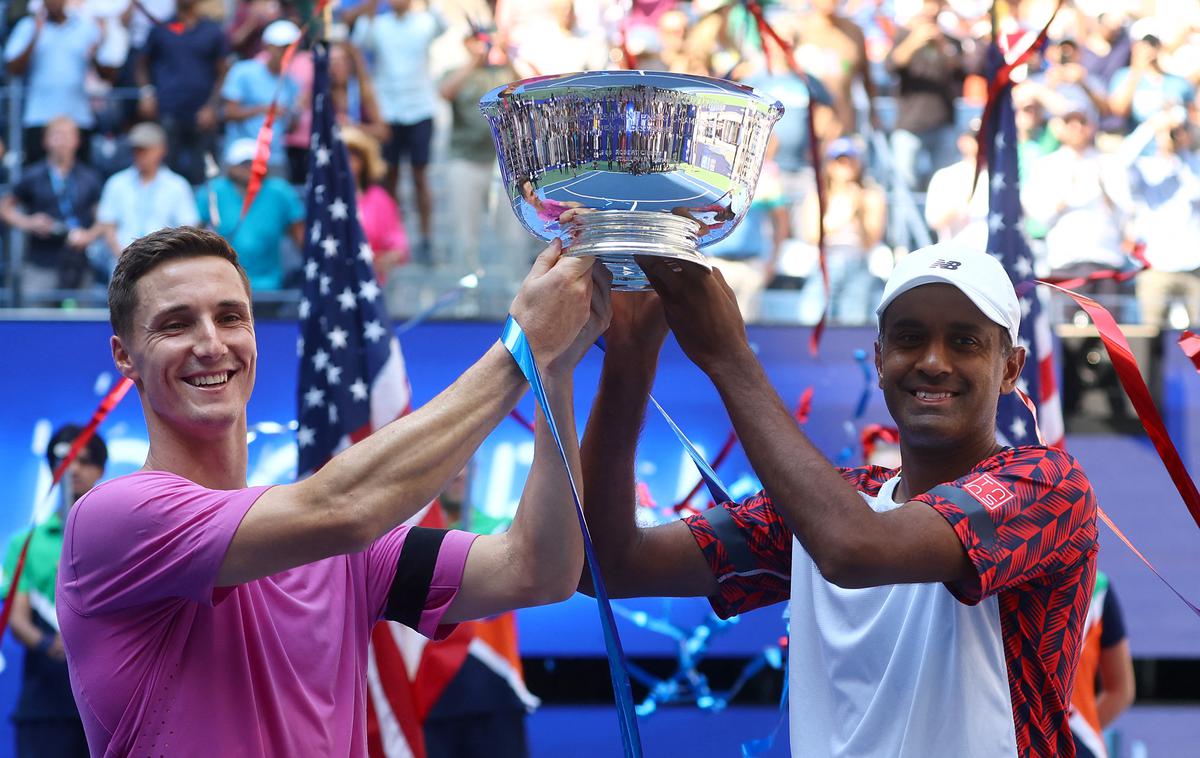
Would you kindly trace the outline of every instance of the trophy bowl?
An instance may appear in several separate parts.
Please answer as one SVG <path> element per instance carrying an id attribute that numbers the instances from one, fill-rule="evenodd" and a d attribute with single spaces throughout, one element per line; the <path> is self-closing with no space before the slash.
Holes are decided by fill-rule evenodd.
<path id="1" fill-rule="evenodd" d="M 750 206 L 772 127 L 784 111 L 781 105 L 742 85 L 721 79 L 652 71 L 599 71 L 538 77 L 498 87 L 481 98 L 480 109 L 491 125 L 504 184 L 516 216 L 531 233 L 547 242 L 560 237 L 568 255 L 598 257 L 612 273 L 614 290 L 650 289 L 634 255 L 664 256 L 709 267 L 699 248 L 728 236 Z"/>

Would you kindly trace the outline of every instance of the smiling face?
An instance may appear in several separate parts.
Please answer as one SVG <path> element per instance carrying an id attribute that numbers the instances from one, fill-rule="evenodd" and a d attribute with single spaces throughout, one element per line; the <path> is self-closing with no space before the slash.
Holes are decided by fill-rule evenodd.
<path id="1" fill-rule="evenodd" d="M 1009 349 L 1004 329 L 984 315 L 958 288 L 947 284 L 927 284 L 910 290 L 893 301 L 883 314 L 876 354 L 879 385 L 906 446 L 918 449 L 959 450 L 965 447 L 986 449 L 994 444 L 996 411 L 999 395 L 1013 391 L 1025 360 L 1023 347 Z"/>
<path id="2" fill-rule="evenodd" d="M 236 268 L 228 260 L 212 255 L 170 259 L 152 268 L 136 282 L 136 306 L 128 333 L 111 338 L 114 360 L 122 374 L 136 381 L 150 428 L 167 427 L 180 436 L 210 439 L 240 429 L 244 422 L 246 405 L 253 388 L 257 353 L 249 293 Z"/>

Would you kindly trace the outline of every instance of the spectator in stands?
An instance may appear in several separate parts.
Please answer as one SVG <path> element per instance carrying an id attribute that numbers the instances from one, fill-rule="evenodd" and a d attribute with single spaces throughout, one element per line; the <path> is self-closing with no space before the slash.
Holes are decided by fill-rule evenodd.
<path id="1" fill-rule="evenodd" d="M 382 143 L 390 138 L 390 130 L 382 115 L 373 84 L 368 74 L 368 69 L 361 53 L 354 45 L 344 42 L 331 46 L 329 54 L 329 71 L 331 90 L 331 99 L 337 122 L 341 126 L 355 125 Z"/>
<path id="2" fill-rule="evenodd" d="M 287 47 L 300 37 L 300 29 L 289 20 L 280 20 L 272 23 L 263 31 L 262 40 L 267 49 L 267 60 L 253 59 L 239 61 L 230 68 L 221 87 L 226 123 L 225 138 L 228 143 L 241 138 L 256 138 L 276 97 L 278 109 L 273 129 L 269 164 L 276 173 L 282 172 L 286 164 L 284 136 L 294 116 L 299 93 L 297 85 L 282 69 L 282 58 Z"/>
<path id="3" fill-rule="evenodd" d="M 137 82 L 139 86 L 139 115 L 146 120 L 158 120 L 167 133 L 169 166 L 193 185 L 199 185 L 205 178 L 205 156 L 215 153 L 222 81 L 228 68 L 228 48 L 223 32 L 217 23 L 200 15 L 197 0 L 177 0 L 175 17 L 170 23 L 152 25 L 137 64 Z"/>
<path id="4" fill-rule="evenodd" d="M 1082 41 L 1082 48 L 1080 52 L 1080 62 L 1092 76 L 1096 77 L 1108 88 L 1117 72 L 1129 65 L 1132 43 L 1126 28 L 1124 13 L 1118 11 L 1100 13 L 1088 27 Z"/>
<path id="5" fill-rule="evenodd" d="M 864 178 L 861 150 L 853 138 L 844 137 L 833 140 L 827 148 L 824 179 L 826 204 L 824 217 L 826 260 L 829 276 L 828 301 L 823 280 L 819 275 L 808 278 L 801 293 L 801 318 L 807 323 L 816 323 L 824 307 L 831 323 L 859 325 L 871 323 L 873 310 L 871 303 L 877 303 L 883 283 L 869 269 L 869 256 L 882 241 L 887 217 L 886 197 L 881 189 Z M 810 193 L 802 209 L 802 234 L 807 243 L 818 244 L 819 212 L 816 193 Z"/>
<path id="6" fill-rule="evenodd" d="M 102 30 L 95 21 L 79 13 L 67 13 L 66 0 L 44 0 L 42 9 L 21 19 L 12 30 L 5 46 L 5 59 L 10 75 L 25 77 L 25 101 L 22 122 L 24 128 L 23 143 L 26 163 L 42 160 L 43 132 L 50 120 L 60 115 L 69 116 L 82 132 L 82 161 L 87 162 L 89 133 L 96 121 L 85 89 L 85 81 L 102 43 Z M 101 67 L 106 76 L 114 76 L 113 68 Z"/>
<path id="7" fill-rule="evenodd" d="M 352 126 L 343 126 L 340 135 L 347 147 L 351 172 L 355 179 L 358 217 L 367 241 L 373 252 L 376 275 L 379 282 L 384 283 L 390 270 L 410 261 L 410 246 L 399 208 L 391 194 L 380 184 L 387 176 L 387 166 L 382 157 L 379 142 L 362 130 Z"/>
<path id="8" fill-rule="evenodd" d="M 291 59 L 287 69 L 284 73 L 296 86 L 297 97 L 291 110 L 291 119 L 284 137 L 288 179 L 294 184 L 303 185 L 307 178 L 311 137 L 312 99 L 314 71 L 313 54 L 311 50 L 297 49 Z M 257 59 L 266 63 L 269 59 L 269 53 L 265 51 L 258 54 Z"/>
<path id="9" fill-rule="evenodd" d="M 285 276 L 281 253 L 285 238 L 289 234 L 298 248 L 303 245 L 305 210 L 303 202 L 291 184 L 279 177 L 265 177 L 253 202 L 243 218 L 242 211 L 256 149 L 256 140 L 241 138 L 230 143 L 225 152 L 225 174 L 212 180 L 197 190 L 196 197 L 200 221 L 225 237 L 236 250 L 253 291 L 278 290 L 283 287 Z"/>
<path id="10" fill-rule="evenodd" d="M 1099 270 L 1122 267 L 1128 261 L 1123 249 L 1123 210 L 1128 189 L 1119 165 L 1112 156 L 1103 156 L 1093 145 L 1098 116 L 1092 104 L 1084 99 L 1068 103 L 1051 124 L 1061 143 L 1061 148 L 1030 165 L 1027 179 L 1022 184 L 1022 203 L 1028 216 L 1046 225 L 1046 264 L 1054 277 L 1085 276 Z M 1116 295 L 1121 288 L 1113 279 L 1090 283 L 1084 290 L 1088 295 Z"/>
<path id="11" fill-rule="evenodd" d="M 1130 65 L 1114 74 L 1109 101 L 1113 114 L 1127 118 L 1130 130 L 1166 107 L 1190 105 L 1195 95 L 1194 89 L 1186 79 L 1164 72 L 1159 61 L 1163 38 L 1152 16 L 1138 20 L 1131 28 L 1130 33 L 1133 40 Z"/>
<path id="12" fill-rule="evenodd" d="M 250 59 L 262 52 L 264 45 L 263 35 L 267 27 L 284 18 L 284 9 L 280 0 L 249 0 L 238 4 L 237 9 L 229 28 L 230 45 L 240 59 Z"/>
<path id="13" fill-rule="evenodd" d="M 986 250 L 989 231 L 988 221 L 989 203 L 989 176 L 986 167 L 982 169 L 976 183 L 977 131 L 980 124 L 976 121 L 960 133 L 957 142 L 961 160 L 934 173 L 929 183 L 926 194 L 924 216 L 927 224 L 936 233 L 938 242 L 955 240 L 972 249 Z"/>
<path id="14" fill-rule="evenodd" d="M 1143 323 L 1182 328 L 1200 321 L 1200 159 L 1197 155 L 1194 131 L 1183 108 L 1173 108 L 1153 115 L 1133 132 L 1121 147 L 1120 154 L 1129 166 L 1130 196 L 1132 200 L 1131 238 L 1145 245 L 1144 254 L 1151 267 L 1137 276 L 1135 283 Z M 1186 318 L 1171 315 L 1177 301 L 1185 307 Z"/>
<path id="15" fill-rule="evenodd" d="M 784 242 L 791 236 L 788 204 L 784 196 L 780 170 L 774 159 L 778 143 L 773 138 L 769 143 L 751 206 L 742 220 L 725 239 L 704 248 L 704 253 L 714 268 L 719 270 L 735 296 L 744 320 L 750 323 L 758 318 L 763 290 L 774 277 Z"/>
<path id="16" fill-rule="evenodd" d="M 80 138 L 79 129 L 68 116 L 60 116 L 47 123 L 44 133 L 46 159 L 24 170 L 9 195 L 0 200 L 0 219 L 10 226 L 28 233 L 21 278 L 22 292 L 26 298 L 34 298 L 48 290 L 86 287 L 90 278 L 86 249 L 102 234 L 102 227 L 96 224 L 96 208 L 101 192 L 101 178 L 93 169 L 76 161 Z"/>
<path id="17" fill-rule="evenodd" d="M 812 100 L 818 105 L 813 114 L 814 127 L 818 138 L 834 136 L 839 130 L 833 108 L 833 98 L 823 83 L 814 75 L 807 75 L 807 83 L 788 68 L 785 54 L 775 45 L 769 45 L 762 66 L 744 79 L 744 83 L 779 101 L 784 107 L 783 115 L 773 128 L 772 135 L 777 142 L 775 160 L 780 172 L 785 200 L 798 205 L 815 185 L 811 162 L 807 111 Z"/>
<path id="18" fill-rule="evenodd" d="M 110 177 L 104 185 L 97 213 L 98 222 L 102 224 L 111 255 L 107 265 L 113 265 L 119 252 L 134 240 L 162 228 L 197 224 L 198 218 L 193 191 L 185 179 L 163 165 L 167 150 L 166 134 L 160 125 L 143 121 L 130 130 L 129 142 L 133 152 L 134 164 Z"/>
<path id="19" fill-rule="evenodd" d="M 1040 158 L 1053 152 L 1059 148 L 1059 141 L 1046 122 L 1046 111 L 1039 97 L 1043 90 L 1024 81 L 1015 86 L 1012 91 L 1016 130 L 1018 138 L 1018 168 L 1021 186 L 1026 186 L 1030 166 L 1034 165 Z M 1025 225 L 1036 260 L 1044 260 L 1044 242 L 1047 230 L 1047 224 L 1029 216 L 1025 216 Z"/>
<path id="20" fill-rule="evenodd" d="M 23 569 L 12 603 L 10 626 L 13 635 L 25 649 L 19 694 L 12 717 L 15 726 L 17 758 L 86 758 L 89 754 L 83 727 L 71 689 L 63 644 L 55 611 L 55 586 L 63 543 L 63 530 L 69 508 L 102 478 L 107 460 L 107 447 L 100 435 L 94 435 L 87 442 L 64 474 L 62 482 L 62 506 L 33 528 Z M 47 461 L 52 472 L 59 465 L 82 430 L 78 425 L 68 424 L 55 431 L 46 448 Z M 4 585 L 0 591 L 7 592 L 28 532 L 15 534 L 8 544 L 3 566 Z"/>
<path id="21" fill-rule="evenodd" d="M 457 220 L 456 231 L 449 253 L 449 266 L 452 271 L 466 273 L 478 270 L 485 256 L 497 275 L 508 274 L 510 279 L 523 268 L 528 260 L 514 260 L 529 248 L 522 237 L 528 238 L 516 226 L 516 217 L 507 210 L 507 197 L 498 179 L 496 154 L 491 129 L 487 121 L 479 117 L 479 103 L 482 96 L 492 89 L 519 78 L 511 66 L 503 44 L 498 44 L 490 32 L 470 35 L 463 41 L 469 57 L 463 66 L 447 74 L 441 82 L 439 93 L 450 105 L 453 118 L 448 149 L 447 179 L 455 189 L 455 200 L 451 211 Z M 495 234 L 504 239 L 489 239 L 486 250 L 481 250 L 481 242 L 494 221 Z"/>
<path id="22" fill-rule="evenodd" d="M 954 162 L 957 130 L 955 119 L 955 99 L 961 93 L 965 74 L 961 43 L 944 32 L 939 25 L 938 16 L 944 6 L 942 0 L 925 0 L 907 28 L 898 32 L 888 65 L 898 78 L 897 119 L 891 141 L 895 168 L 908 187 L 919 190 L 924 188 L 932 174 Z"/>
<path id="23" fill-rule="evenodd" d="M 1041 96 L 1043 103 L 1054 111 L 1061 109 L 1061 98 L 1076 102 L 1087 99 L 1102 119 L 1109 113 L 1106 85 L 1099 79 L 1092 75 L 1081 62 L 1080 50 L 1074 39 L 1064 38 L 1049 47 L 1044 56 L 1045 66 L 1042 72 L 1031 77 L 1026 85 L 1032 87 L 1041 86 L 1045 91 Z"/>
<path id="24" fill-rule="evenodd" d="M 1136 688 L 1133 665 L 1122 614 L 1115 593 L 1105 572 L 1097 572 L 1090 607 L 1086 618 L 1079 661 L 1076 671 L 1070 713 L 1070 725 L 1074 739 L 1077 758 L 1109 758 L 1102 732 L 1135 700 Z"/>
<path id="25" fill-rule="evenodd" d="M 837 121 L 843 134 L 856 134 L 859 130 L 852 94 L 854 84 L 860 81 L 868 99 L 867 105 L 870 125 L 877 130 L 880 126 L 875 107 L 877 91 L 870 71 L 863 32 L 855 23 L 839 14 L 840 0 L 811 0 L 811 12 L 800 21 L 800 38 L 804 41 L 798 50 L 798 60 L 805 69 L 819 77 L 832 94 Z"/>
<path id="26" fill-rule="evenodd" d="M 389 9 L 378 14 L 379 0 L 369 0 L 346 14 L 347 23 L 353 22 L 352 41 L 365 52 L 375 56 L 374 82 L 385 120 L 390 126 L 391 136 L 383 151 L 389 168 L 386 187 L 391 191 L 397 191 L 400 162 L 408 160 L 421 237 L 415 249 L 417 261 L 431 264 L 432 226 L 432 195 L 429 187 L 427 167 L 429 163 L 437 96 L 433 77 L 429 69 L 429 51 L 434 40 L 446 30 L 447 24 L 440 11 L 433 7 L 421 10 L 412 9 L 412 0 L 389 0 Z"/>

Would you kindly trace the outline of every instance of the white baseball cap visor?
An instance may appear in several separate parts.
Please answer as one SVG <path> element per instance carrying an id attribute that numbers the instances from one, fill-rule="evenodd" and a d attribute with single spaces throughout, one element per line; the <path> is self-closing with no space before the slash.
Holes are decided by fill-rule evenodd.
<path id="1" fill-rule="evenodd" d="M 886 309 L 895 299 L 913 289 L 928 284 L 949 284 L 960 290 L 988 318 L 1006 330 L 1013 345 L 1017 345 L 1021 314 L 1021 307 L 1008 273 L 994 257 L 980 250 L 951 242 L 937 244 L 911 252 L 898 262 L 886 284 L 883 296 L 875 312 L 881 321 Z"/>

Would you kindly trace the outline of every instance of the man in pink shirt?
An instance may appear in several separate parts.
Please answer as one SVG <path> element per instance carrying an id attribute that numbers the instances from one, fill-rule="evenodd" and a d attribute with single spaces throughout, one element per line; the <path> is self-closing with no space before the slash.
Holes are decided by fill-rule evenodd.
<path id="1" fill-rule="evenodd" d="M 210 232 L 186 227 L 159 231 L 130 244 L 120 259 L 109 290 L 113 358 L 120 372 L 137 383 L 151 447 L 143 470 L 99 486 L 78 502 L 68 520 L 58 584 L 58 612 L 74 691 L 93 756 L 365 756 L 367 643 L 372 625 L 383 617 L 399 621 L 430 637 L 444 636 L 460 621 L 570 596 L 582 568 L 581 541 L 563 467 L 543 416 L 538 417 L 534 460 L 516 518 L 507 534 L 491 536 L 400 526 L 438 493 L 524 393 L 521 371 L 499 341 L 439 397 L 331 459 L 317 474 L 292 485 L 247 488 L 246 406 L 255 378 L 256 348 L 248 281 L 228 243 Z M 540 255 L 511 307 L 537 357 L 577 481 L 579 464 L 572 404 L 571 371 L 609 319 L 607 281 L 591 274 L 591 260 L 560 258 L 557 243 Z"/>

